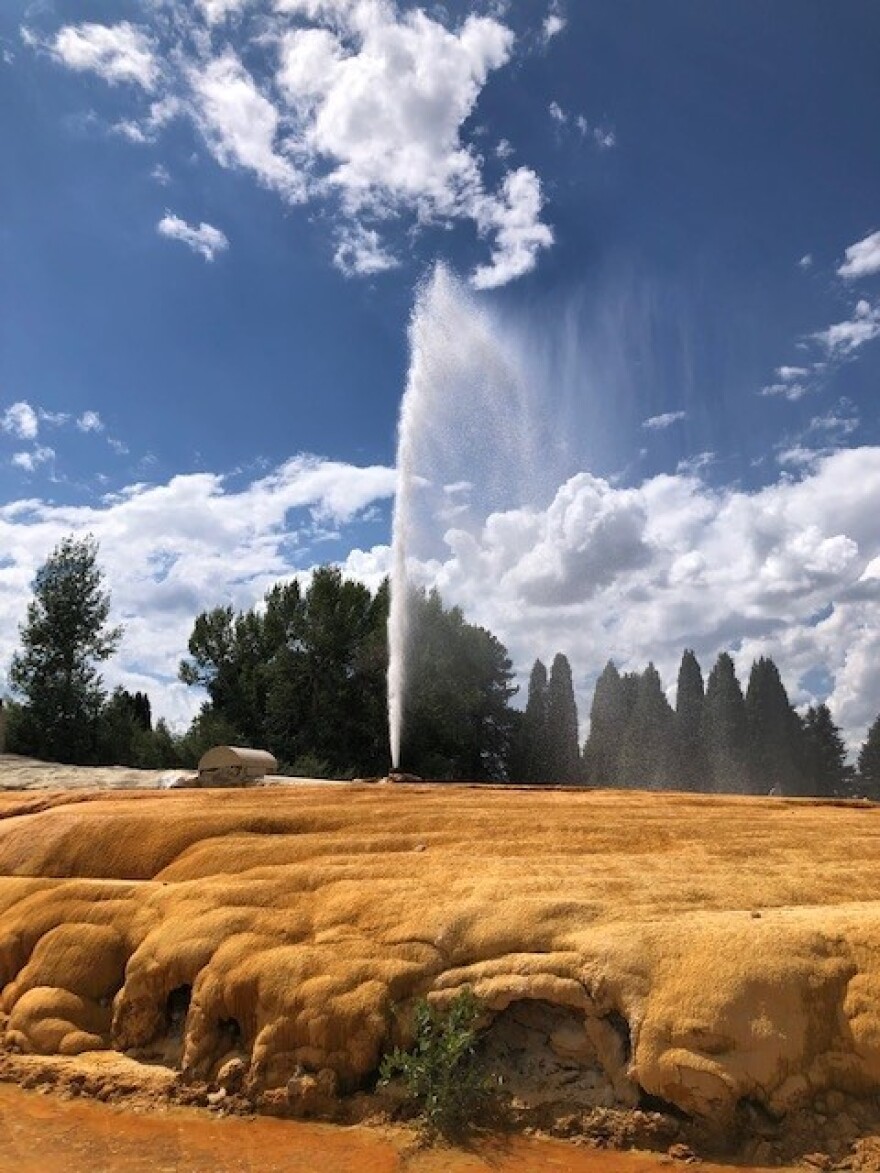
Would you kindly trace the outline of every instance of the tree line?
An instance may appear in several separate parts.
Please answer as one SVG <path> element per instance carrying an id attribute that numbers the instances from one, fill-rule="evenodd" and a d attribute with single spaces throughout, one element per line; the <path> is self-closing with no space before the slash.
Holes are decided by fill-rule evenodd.
<path id="1" fill-rule="evenodd" d="M 295 580 L 273 586 L 259 605 L 242 612 L 220 605 L 197 616 L 179 670 L 180 680 L 203 689 L 208 697 L 185 733 L 172 732 L 161 719 L 154 724 L 148 695 L 119 688 L 108 695 L 98 667 L 116 652 L 123 631 L 109 625 L 110 604 L 93 538 L 65 538 L 38 572 L 9 675 L 16 699 L 8 706 L 7 749 L 56 761 L 155 768 L 194 767 L 204 751 L 215 744 L 244 744 L 271 750 L 287 773 L 341 777 L 384 773 L 388 767 L 386 694 L 388 581 L 374 592 L 330 565 L 316 569 L 305 587 Z M 413 593 L 404 730 L 404 768 L 423 777 L 722 792 L 841 796 L 859 793 L 880 799 L 880 717 L 872 724 L 855 769 L 847 763 L 844 743 L 826 705 L 811 706 L 802 716 L 792 707 L 773 659 L 762 657 L 753 664 L 743 693 L 731 657 L 722 651 L 705 681 L 695 654 L 688 649 L 681 659 L 674 708 L 652 663 L 642 672 L 621 672 L 609 661 L 597 680 L 590 712 L 590 733 L 581 748 L 571 667 L 565 655 L 556 654 L 549 671 L 539 659 L 532 667 L 524 710 L 515 709 L 512 664 L 502 643 L 487 629 L 468 623 L 459 607 L 446 607 L 436 590 Z"/>

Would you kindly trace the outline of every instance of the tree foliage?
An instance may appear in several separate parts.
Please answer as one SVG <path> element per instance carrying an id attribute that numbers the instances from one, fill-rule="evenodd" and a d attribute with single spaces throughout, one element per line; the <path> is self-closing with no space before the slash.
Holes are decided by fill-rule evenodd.
<path id="1" fill-rule="evenodd" d="M 708 788 L 709 767 L 704 742 L 703 717 L 705 702 L 705 689 L 701 667 L 694 652 L 688 648 L 683 654 L 678 674 L 675 719 L 677 740 L 678 774 L 680 788 L 691 791 L 700 791 Z"/>
<path id="2" fill-rule="evenodd" d="M 552 662 L 547 691 L 546 749 L 548 766 L 547 777 L 549 781 L 570 786 L 578 782 L 581 775 L 577 709 L 574 692 L 571 668 L 567 656 L 558 652 Z"/>
<path id="3" fill-rule="evenodd" d="M 858 783 L 862 793 L 868 797 L 880 802 L 880 716 L 878 716 L 868 730 L 866 739 L 860 750 L 858 758 Z"/>
<path id="4" fill-rule="evenodd" d="M 733 661 L 728 653 L 722 651 L 711 671 L 707 683 L 703 714 L 703 740 L 706 750 L 712 789 L 719 792 L 748 793 L 751 781 L 749 766 L 748 729 L 744 698 L 735 670 Z"/>
<path id="5" fill-rule="evenodd" d="M 745 700 L 749 757 L 749 789 L 755 793 L 773 792 L 786 795 L 805 794 L 805 782 L 800 765 L 803 753 L 800 722 L 789 701 L 777 667 L 771 658 L 761 657 L 752 664 Z"/>
<path id="6" fill-rule="evenodd" d="M 801 760 L 803 793 L 825 797 L 844 797 L 852 794 L 853 782 L 853 771 L 846 761 L 846 748 L 839 728 L 835 723 L 826 704 L 808 707 L 802 722 L 803 731 Z"/>
<path id="7" fill-rule="evenodd" d="M 109 626 L 110 597 L 103 587 L 103 573 L 98 563 L 98 544 L 92 536 L 81 538 L 65 537 L 37 572 L 25 622 L 20 628 L 21 648 L 13 657 L 8 678 L 22 700 L 21 722 L 18 729 L 19 749 L 51 760 L 78 763 L 92 761 L 95 752 L 98 718 L 106 695 L 97 665 L 108 659 L 116 649 L 122 634 L 121 628 Z"/>

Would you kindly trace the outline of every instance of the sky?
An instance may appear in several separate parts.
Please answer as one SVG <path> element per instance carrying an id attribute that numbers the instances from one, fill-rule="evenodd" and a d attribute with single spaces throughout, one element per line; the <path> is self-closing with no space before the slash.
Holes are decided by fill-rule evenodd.
<path id="1" fill-rule="evenodd" d="M 506 354 L 527 389 L 533 442 L 526 458 L 491 413 L 466 412 L 467 393 L 436 394 L 445 433 L 479 439 L 470 469 L 431 468 L 451 506 L 437 511 L 435 540 L 412 571 L 504 640 L 522 682 L 535 656 L 569 655 L 585 725 L 593 680 L 610 655 L 624 669 L 655 661 L 671 691 L 682 648 L 695 648 L 707 672 L 719 650 L 730 650 L 744 682 L 753 657 L 772 654 L 797 705 L 826 701 L 854 747 L 880 709 L 880 152 L 879 8 L 874 0 L 662 0 L 528 0 L 418 5 L 371 0 L 8 0 L 0 8 L 0 586 L 0 694 L 37 568 L 65 534 L 94 533 L 124 639 L 105 680 L 150 691 L 155 711 L 182 727 L 203 699 L 175 677 L 196 614 L 215 605 L 251 608 L 273 583 L 331 561 L 375 587 L 389 568 L 397 421 L 409 369 L 411 329 L 461 352 L 461 370 L 478 386 L 488 355 Z M 446 311 L 418 296 L 439 262 L 451 276 Z M 480 488 L 505 474 L 505 494 L 491 500 Z"/>

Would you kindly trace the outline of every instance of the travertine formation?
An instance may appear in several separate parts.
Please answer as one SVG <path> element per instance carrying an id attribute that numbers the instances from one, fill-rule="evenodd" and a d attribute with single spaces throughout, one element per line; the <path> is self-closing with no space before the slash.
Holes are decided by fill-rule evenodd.
<path id="1" fill-rule="evenodd" d="M 621 792 L 573 792 L 414 785 L 238 790 L 0 795 L 0 974 L 6 1045 L 30 1052 L 74 1054 L 110 1046 L 179 1063 L 194 1074 L 244 1082 L 246 1089 L 282 1088 L 311 1071 L 323 1090 L 350 1090 L 375 1073 L 383 1050 L 407 1040 L 412 1002 L 423 993 L 444 1001 L 469 984 L 487 1006 L 488 1051 L 525 1100 L 539 1087 L 588 1105 L 633 1104 L 647 1093 L 694 1115 L 723 1119 L 743 1099 L 780 1113 L 834 1092 L 857 1095 L 880 1091 L 880 809 L 866 804 Z"/>

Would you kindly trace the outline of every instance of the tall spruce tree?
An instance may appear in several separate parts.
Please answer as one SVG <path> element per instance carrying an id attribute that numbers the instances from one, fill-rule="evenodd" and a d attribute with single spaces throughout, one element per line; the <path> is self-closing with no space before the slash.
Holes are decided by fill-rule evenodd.
<path id="1" fill-rule="evenodd" d="M 586 784 L 597 787 L 616 786 L 618 779 L 618 765 L 628 717 L 627 707 L 621 675 L 613 661 L 609 660 L 597 679 L 590 711 L 590 732 L 584 747 L 583 762 L 583 774 Z"/>
<path id="2" fill-rule="evenodd" d="M 98 716 L 106 696 L 97 666 L 116 651 L 123 629 L 109 627 L 110 596 L 103 588 L 103 572 L 98 563 L 98 544 L 90 534 L 82 539 L 67 536 L 57 547 L 37 572 L 25 623 L 20 627 L 21 650 L 13 656 L 9 677 L 14 688 L 24 699 L 18 749 L 56 761 L 80 763 L 90 762 L 95 754 Z"/>
<path id="3" fill-rule="evenodd" d="M 711 671 L 707 682 L 703 714 L 703 740 L 706 750 L 712 790 L 725 793 L 748 793 L 750 786 L 747 719 L 742 691 L 736 675 L 733 661 L 728 653 L 722 651 Z"/>
<path id="4" fill-rule="evenodd" d="M 868 730 L 866 739 L 861 748 L 858 759 L 858 786 L 860 791 L 864 796 L 880 802 L 880 716 L 878 716 Z"/>
<path id="5" fill-rule="evenodd" d="M 704 681 L 699 663 L 694 652 L 688 648 L 683 655 L 678 674 L 676 705 L 676 726 L 678 738 L 679 762 L 679 780 L 681 788 L 691 791 L 709 790 L 710 786 L 709 771 L 703 738 L 703 715 L 705 699 Z"/>
<path id="6" fill-rule="evenodd" d="M 805 793 L 825 797 L 843 797 L 852 793 L 853 771 L 846 763 L 846 748 L 839 728 L 834 721 L 827 704 L 809 707 L 803 719 L 803 747 L 802 764 Z"/>
<path id="7" fill-rule="evenodd" d="M 677 749 L 674 713 L 664 693 L 660 676 L 653 664 L 649 663 L 640 680 L 635 706 L 626 730 L 619 767 L 620 785 L 629 788 L 664 789 L 676 786 Z"/>
<path id="8" fill-rule="evenodd" d="M 802 756 L 801 725 L 791 705 L 775 663 L 769 657 L 761 657 L 752 664 L 745 700 L 749 744 L 750 788 L 754 793 L 767 793 L 771 791 L 786 795 L 805 793 L 805 784 L 799 762 Z"/>
<path id="9" fill-rule="evenodd" d="M 578 731 L 578 717 L 570 665 L 565 655 L 558 653 L 552 662 L 547 691 L 547 754 L 549 781 L 571 785 L 580 781 L 580 761 Z"/>
<path id="10" fill-rule="evenodd" d="M 548 677 L 546 667 L 540 659 L 536 659 L 530 674 L 526 707 L 516 733 L 511 774 L 515 780 L 534 783 L 548 780 Z"/>

